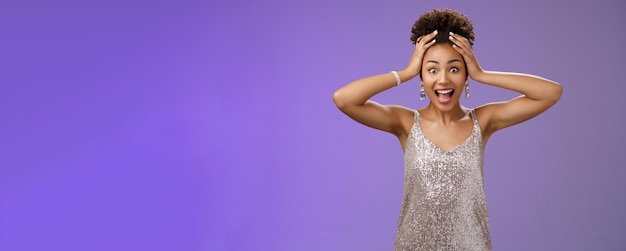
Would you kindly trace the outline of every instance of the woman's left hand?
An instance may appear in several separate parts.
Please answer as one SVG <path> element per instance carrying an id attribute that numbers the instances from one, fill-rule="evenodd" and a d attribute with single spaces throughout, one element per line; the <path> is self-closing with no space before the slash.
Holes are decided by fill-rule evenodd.
<path id="1" fill-rule="evenodd" d="M 449 34 L 449 38 L 452 43 L 455 50 L 461 54 L 466 64 L 467 69 L 469 76 L 473 79 L 479 81 L 475 79 L 485 71 L 479 65 L 471 47 L 471 45 L 468 39 L 464 37 L 454 33 L 450 32 Z"/>

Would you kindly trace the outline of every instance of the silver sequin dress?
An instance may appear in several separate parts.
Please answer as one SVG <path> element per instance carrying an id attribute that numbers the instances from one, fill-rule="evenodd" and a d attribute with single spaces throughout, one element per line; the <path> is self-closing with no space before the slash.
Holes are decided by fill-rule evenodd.
<path id="1" fill-rule="evenodd" d="M 475 113 L 472 109 L 473 129 L 471 135 L 461 144 L 450 151 L 445 151 L 440 148 L 424 135 L 419 124 L 419 112 L 415 112 L 414 124 L 406 143 L 404 158 L 405 169 L 403 199 L 398 224 L 397 236 L 394 251 L 435 250 L 491 250 L 491 244 L 487 209 L 483 183 L 483 161 L 484 151 L 481 132 Z"/>

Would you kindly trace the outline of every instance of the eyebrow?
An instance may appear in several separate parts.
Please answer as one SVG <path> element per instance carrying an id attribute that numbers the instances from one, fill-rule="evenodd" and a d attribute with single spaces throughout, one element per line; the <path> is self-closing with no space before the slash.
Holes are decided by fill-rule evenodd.
<path id="1" fill-rule="evenodd" d="M 449 61 L 446 63 L 450 64 L 454 62 L 461 62 L 461 60 L 459 59 L 453 59 Z M 437 61 L 432 60 L 428 60 L 427 63 L 432 63 L 439 64 L 439 62 Z"/>

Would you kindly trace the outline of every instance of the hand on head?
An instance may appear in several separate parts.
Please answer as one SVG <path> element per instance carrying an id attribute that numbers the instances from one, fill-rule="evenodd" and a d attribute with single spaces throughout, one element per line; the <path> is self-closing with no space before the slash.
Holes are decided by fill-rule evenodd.
<path id="1" fill-rule="evenodd" d="M 449 35 L 449 40 L 453 43 L 453 47 L 463 58 L 465 62 L 467 69 L 468 74 L 472 79 L 476 79 L 476 77 L 483 72 L 483 70 L 478 63 L 476 58 L 473 52 L 472 47 L 469 40 L 466 38 L 457 34 L 450 32 Z"/>
<path id="2" fill-rule="evenodd" d="M 435 31 L 417 38 L 415 45 L 415 49 L 407 66 L 406 69 L 410 71 L 413 76 L 417 76 L 420 72 L 424 55 L 427 50 L 436 43 L 435 37 L 437 36 L 438 32 L 436 29 Z"/>

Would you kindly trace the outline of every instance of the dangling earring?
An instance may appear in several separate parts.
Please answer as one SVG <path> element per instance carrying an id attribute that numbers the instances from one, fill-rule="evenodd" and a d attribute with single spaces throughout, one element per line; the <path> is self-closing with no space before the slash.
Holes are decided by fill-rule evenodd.
<path id="1" fill-rule="evenodd" d="M 466 80 L 465 85 L 465 98 L 466 100 L 469 99 L 470 95 L 470 89 L 469 82 L 470 81 Z"/>
<path id="2" fill-rule="evenodd" d="M 420 81 L 420 100 L 425 100 L 425 95 L 426 97 L 425 90 L 425 89 L 422 81 Z"/>

